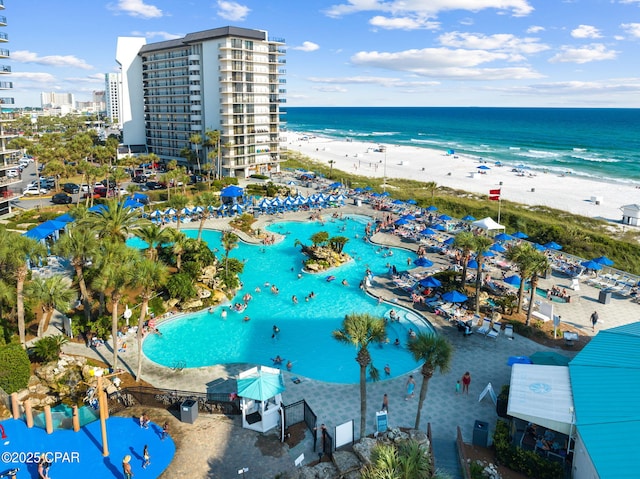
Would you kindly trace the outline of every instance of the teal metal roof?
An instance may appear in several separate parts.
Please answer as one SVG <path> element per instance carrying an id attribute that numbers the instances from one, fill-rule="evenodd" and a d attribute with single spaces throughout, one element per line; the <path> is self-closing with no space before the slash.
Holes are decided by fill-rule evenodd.
<path id="1" fill-rule="evenodd" d="M 569 364 L 577 428 L 600 478 L 625 478 L 638 477 L 637 454 L 637 442 L 629 439 L 637 437 L 640 433 L 640 347 L 640 322 L 600 331 Z"/>

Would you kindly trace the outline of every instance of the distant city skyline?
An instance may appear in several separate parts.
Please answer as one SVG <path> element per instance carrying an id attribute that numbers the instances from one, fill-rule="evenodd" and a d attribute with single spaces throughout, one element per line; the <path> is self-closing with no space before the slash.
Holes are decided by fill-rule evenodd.
<path id="1" fill-rule="evenodd" d="M 141 36 L 152 42 L 182 37 L 187 33 L 227 26 L 267 30 L 270 37 L 284 38 L 287 46 L 286 106 L 499 106 L 594 107 L 640 107 L 640 75 L 637 68 L 640 46 L 640 0 L 576 0 L 556 2 L 542 0 L 380 0 L 230 1 L 226 0 L 171 2 L 164 0 L 98 0 L 81 3 L 61 0 L 52 8 L 51 2 L 5 0 L 6 32 L 9 36 L 11 78 L 16 107 L 39 107 L 41 92 L 72 93 L 77 101 L 90 101 L 93 91 L 105 89 L 105 73 L 118 72 L 115 60 L 117 36 Z"/>

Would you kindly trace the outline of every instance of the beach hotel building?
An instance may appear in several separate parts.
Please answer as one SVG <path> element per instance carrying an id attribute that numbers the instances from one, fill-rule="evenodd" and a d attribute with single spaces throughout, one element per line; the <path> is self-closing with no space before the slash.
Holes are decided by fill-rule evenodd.
<path id="1" fill-rule="evenodd" d="M 0 216 L 11 212 L 11 202 L 15 197 L 8 187 L 18 185 L 21 181 L 20 176 L 16 174 L 18 166 L 17 164 L 20 154 L 19 150 L 12 150 L 7 148 L 8 142 L 13 138 L 18 136 L 16 131 L 7 129 L 6 125 L 13 121 L 13 111 L 11 107 L 14 103 L 14 98 L 5 96 L 0 91 L 0 103 L 2 106 L 2 110 L 0 114 Z M 1 44 L 8 42 L 8 34 L 0 31 L 0 61 L 9 59 L 10 54 L 9 50 L 4 48 Z M 11 73 L 11 66 L 0 63 L 0 75 L 4 76 Z M 9 90 L 13 88 L 13 83 L 5 80 L 0 80 L 0 90 Z M 8 24 L 5 15 L 0 15 L 0 27 L 4 27 Z M 0 11 L 5 9 L 4 0 L 0 0 Z"/>
<path id="2" fill-rule="evenodd" d="M 247 177 L 253 174 L 266 174 L 278 171 L 283 152 L 280 131 L 282 125 L 280 105 L 284 102 L 284 40 L 270 38 L 265 31 L 232 27 L 224 27 L 188 34 L 182 38 L 149 44 L 143 38 L 118 37 L 116 59 L 121 69 L 120 122 L 123 128 L 123 141 L 125 145 L 145 145 L 148 152 L 157 154 L 162 161 L 176 160 L 192 171 L 212 171 L 218 176 Z M 217 130 L 220 134 L 218 155 L 209 155 L 217 148 L 206 148 L 192 141 L 194 135 L 199 135 L 202 141 L 207 141 L 206 132 Z M 192 150 L 194 156 L 188 163 L 184 156 L 185 148 Z"/>

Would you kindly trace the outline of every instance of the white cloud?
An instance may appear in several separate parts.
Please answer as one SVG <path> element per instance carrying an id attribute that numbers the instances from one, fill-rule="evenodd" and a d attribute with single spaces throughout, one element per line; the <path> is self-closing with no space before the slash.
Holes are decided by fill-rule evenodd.
<path id="1" fill-rule="evenodd" d="M 352 77 L 309 77 L 307 80 L 314 83 L 337 84 L 352 84 L 361 85 L 365 84 L 378 85 L 386 87 L 423 87 L 436 85 L 440 82 L 432 81 L 407 81 L 396 78 L 369 76 L 354 76 Z"/>
<path id="2" fill-rule="evenodd" d="M 325 93 L 345 93 L 348 91 L 346 88 L 339 86 L 335 85 L 337 86 L 328 86 L 316 87 L 312 87 L 313 90 Z"/>
<path id="3" fill-rule="evenodd" d="M 144 35 L 147 39 L 158 38 L 159 38 L 163 40 L 170 40 L 180 38 L 181 38 L 185 35 L 179 34 L 175 34 L 163 31 L 148 31 L 150 32 L 145 32 Z"/>
<path id="4" fill-rule="evenodd" d="M 388 13 L 397 16 L 414 14 L 420 16 L 434 16 L 442 12 L 457 10 L 466 10 L 474 12 L 487 9 L 496 9 L 500 11 L 510 11 L 513 16 L 524 16 L 530 14 L 534 9 L 526 0 L 402 0 L 349 0 L 344 4 L 334 5 L 324 12 L 331 17 L 339 17 L 353 13 L 377 11 Z"/>
<path id="5" fill-rule="evenodd" d="M 292 50 L 297 50 L 306 52 L 310 52 L 318 50 L 320 48 L 319 45 L 313 42 L 308 41 L 304 41 L 300 46 L 295 47 L 291 47 Z"/>
<path id="6" fill-rule="evenodd" d="M 38 72 L 16 72 L 12 72 L 11 79 L 17 79 L 21 80 L 15 84 L 21 86 L 25 84 L 25 82 L 29 82 L 47 84 L 49 85 L 57 81 L 56 77 L 50 73 Z M 103 79 L 104 82 L 104 76 Z"/>
<path id="7" fill-rule="evenodd" d="M 577 28 L 571 31 L 571 36 L 575 38 L 601 38 L 602 36 L 597 28 L 593 26 L 587 25 L 579 25 Z"/>
<path id="8" fill-rule="evenodd" d="M 83 60 L 71 55 L 60 55 L 40 56 L 36 53 L 24 50 L 19 50 L 11 53 L 11 60 L 21 63 L 30 63 L 58 67 L 64 67 L 79 68 L 89 70 L 94 68 Z"/>
<path id="9" fill-rule="evenodd" d="M 542 76 L 528 67 L 490 68 L 475 68 L 482 64 L 498 61 L 508 61 L 513 59 L 512 55 L 501 52 L 492 52 L 481 50 L 451 49 L 445 48 L 428 48 L 420 50 L 415 49 L 392 53 L 378 52 L 360 52 L 351 57 L 352 62 L 360 66 L 381 68 L 388 70 L 409 72 L 422 76 L 434 78 L 463 79 L 467 80 L 480 79 L 485 80 L 535 78 Z"/>
<path id="10" fill-rule="evenodd" d="M 549 95 L 556 95 L 563 96 L 570 95 L 623 93 L 635 92 L 640 93 L 640 78 L 632 78 L 630 79 L 614 79 L 603 81 L 577 81 L 555 82 L 529 85 L 525 87 L 518 87 L 512 90 L 520 93 L 531 93 Z"/>
<path id="11" fill-rule="evenodd" d="M 539 42 L 537 38 L 520 38 L 510 34 L 498 34 L 490 35 L 456 32 L 452 32 L 441 35 L 438 39 L 442 45 L 455 48 L 493 50 L 523 54 L 530 54 L 548 50 L 549 46 Z"/>
<path id="12" fill-rule="evenodd" d="M 567 46 L 561 47 L 561 51 L 552 57 L 549 61 L 552 63 L 574 63 L 581 64 L 588 63 L 593 61 L 612 60 L 617 57 L 618 52 L 613 50 L 608 50 L 603 44 L 592 44 L 587 46 L 575 48 Z"/>
<path id="13" fill-rule="evenodd" d="M 108 8 L 118 13 L 123 13 L 130 16 L 148 19 L 151 18 L 159 18 L 164 15 L 161 9 L 153 5 L 145 4 L 143 0 L 118 0 L 117 5 L 110 4 Z"/>
<path id="14" fill-rule="evenodd" d="M 218 8 L 218 16 L 227 20 L 236 21 L 242 21 L 246 18 L 250 11 L 248 7 L 232 1 L 218 0 L 217 4 Z"/>
<path id="15" fill-rule="evenodd" d="M 640 6 L 640 0 L 620 0 L 620 2 L 618 3 L 625 4 L 631 4 L 638 3 Z"/>
<path id="16" fill-rule="evenodd" d="M 540 32 L 545 31 L 545 28 L 541 26 L 537 26 L 536 25 L 529 27 L 526 31 L 526 33 L 531 34 L 539 33 Z"/>
<path id="17" fill-rule="evenodd" d="M 100 84 L 104 85 L 105 79 L 104 74 L 100 73 L 89 75 L 82 77 L 67 77 L 63 80 L 70 82 L 74 84 L 79 83 L 85 83 Z"/>
<path id="18" fill-rule="evenodd" d="M 640 38 L 640 23 L 629 23 L 627 24 L 621 24 L 621 28 L 629 35 L 633 37 Z"/>
<path id="19" fill-rule="evenodd" d="M 373 26 L 382 28 L 388 30 L 393 30 L 397 29 L 402 30 L 416 30 L 420 29 L 433 30 L 440 28 L 440 23 L 423 18 L 397 17 L 392 18 L 381 16 L 375 16 L 368 21 Z"/>

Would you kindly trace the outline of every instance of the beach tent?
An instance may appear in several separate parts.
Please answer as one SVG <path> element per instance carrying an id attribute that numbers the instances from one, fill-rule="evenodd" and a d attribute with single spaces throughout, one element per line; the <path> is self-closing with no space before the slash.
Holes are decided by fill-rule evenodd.
<path id="1" fill-rule="evenodd" d="M 239 373 L 237 381 L 237 393 L 241 400 L 243 428 L 254 430 L 260 432 L 265 432 L 277 426 L 278 422 L 281 418 L 282 393 L 285 389 L 280 369 L 264 366 L 259 366 Z"/>
<path id="2" fill-rule="evenodd" d="M 569 369 L 565 366 L 554 366 L 531 364 L 514 364 L 512 367 L 507 414 L 561 433 L 570 435 L 572 427 L 574 406 Z"/>
<path id="3" fill-rule="evenodd" d="M 471 227 L 479 228 L 488 231 L 494 231 L 505 230 L 505 226 L 499 224 L 490 217 L 485 218 L 471 223 Z"/>

